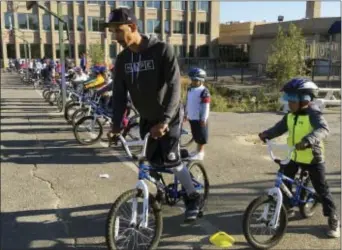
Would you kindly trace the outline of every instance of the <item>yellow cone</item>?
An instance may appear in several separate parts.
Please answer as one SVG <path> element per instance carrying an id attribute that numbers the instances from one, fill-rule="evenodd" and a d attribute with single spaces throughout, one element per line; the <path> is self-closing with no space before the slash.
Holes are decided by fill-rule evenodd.
<path id="1" fill-rule="evenodd" d="M 218 247 L 225 248 L 231 247 L 235 242 L 235 239 L 231 236 L 224 232 L 220 231 L 212 235 L 209 240 L 214 245 Z"/>

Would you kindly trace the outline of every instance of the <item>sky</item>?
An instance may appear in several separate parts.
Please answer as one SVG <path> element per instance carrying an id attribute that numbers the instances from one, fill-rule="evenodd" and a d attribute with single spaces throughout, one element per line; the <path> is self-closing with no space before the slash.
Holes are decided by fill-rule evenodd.
<path id="1" fill-rule="evenodd" d="M 223 23 L 231 21 L 241 21 L 245 22 L 252 21 L 261 21 L 265 20 L 268 22 L 277 22 L 278 15 L 283 15 L 285 21 L 300 19 L 305 18 L 306 6 L 306 1 L 255 1 L 251 2 L 247 1 L 239 1 L 232 2 L 228 1 L 226 2 L 221 2 L 220 7 L 220 22 Z M 328 1 L 322 2 L 321 11 L 321 17 L 332 17 L 341 16 L 341 1 Z"/>

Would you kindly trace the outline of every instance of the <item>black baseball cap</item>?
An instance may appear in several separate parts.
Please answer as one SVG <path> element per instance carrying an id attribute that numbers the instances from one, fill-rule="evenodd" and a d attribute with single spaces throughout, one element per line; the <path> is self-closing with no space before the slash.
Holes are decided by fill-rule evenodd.
<path id="1" fill-rule="evenodd" d="M 112 10 L 109 16 L 108 22 L 107 22 L 103 25 L 107 28 L 111 24 L 115 24 L 113 23 L 120 24 L 137 24 L 137 20 L 133 10 L 128 8 L 119 8 Z"/>

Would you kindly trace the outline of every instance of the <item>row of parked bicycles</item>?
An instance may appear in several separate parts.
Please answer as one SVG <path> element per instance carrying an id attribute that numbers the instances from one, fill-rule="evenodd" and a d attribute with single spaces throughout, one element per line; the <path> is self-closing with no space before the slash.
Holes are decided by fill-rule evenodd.
<path id="1" fill-rule="evenodd" d="M 185 191 L 175 176 L 168 182 L 165 175 L 173 174 L 171 170 L 152 166 L 146 163 L 146 149 L 149 133 L 141 140 L 139 133 L 139 114 L 132 104 L 127 109 L 122 132 L 112 143 L 104 135 L 104 131 L 109 131 L 112 111 L 110 107 L 110 97 L 107 90 L 111 84 L 110 80 L 99 89 L 85 88 L 89 81 L 81 82 L 73 82 L 71 73 L 66 75 L 66 96 L 67 100 L 64 110 L 60 80 L 48 84 L 32 73 L 28 79 L 23 71 L 19 73 L 24 84 L 31 84 L 42 92 L 43 97 L 49 105 L 54 105 L 59 112 L 63 113 L 65 119 L 72 127 L 75 138 L 80 144 L 87 145 L 99 142 L 107 142 L 109 146 L 117 146 L 122 148 L 128 157 L 137 162 L 138 174 L 138 180 L 135 187 L 121 194 L 113 204 L 108 214 L 106 226 L 106 240 L 108 249 L 157 249 L 163 230 L 162 208 L 164 205 L 173 206 L 179 203 L 185 195 Z M 293 206 L 299 206 L 301 215 L 305 218 L 313 216 L 318 200 L 312 188 L 308 187 L 309 183 L 308 172 L 302 172 L 294 181 L 283 174 L 284 168 L 290 160 L 293 148 L 288 149 L 288 155 L 283 161 L 274 156 L 272 147 L 277 146 L 272 141 L 267 141 L 269 153 L 273 161 L 279 165 L 275 186 L 265 194 L 254 199 L 247 208 L 243 216 L 242 227 L 245 238 L 252 247 L 258 249 L 267 249 L 277 245 L 286 232 L 288 222 L 287 211 L 282 203 L 283 195 L 287 196 Z M 199 217 L 203 216 L 209 193 L 209 181 L 203 162 L 190 160 L 189 155 L 186 148 L 192 143 L 192 137 L 187 130 L 183 129 L 181 147 L 182 161 L 189 170 L 195 187 L 202 197 Z M 296 190 L 294 195 L 285 187 L 284 182 L 296 183 Z M 152 184 L 158 190 L 153 194 L 148 183 Z M 138 153 L 134 152 L 133 147 L 139 147 Z"/>

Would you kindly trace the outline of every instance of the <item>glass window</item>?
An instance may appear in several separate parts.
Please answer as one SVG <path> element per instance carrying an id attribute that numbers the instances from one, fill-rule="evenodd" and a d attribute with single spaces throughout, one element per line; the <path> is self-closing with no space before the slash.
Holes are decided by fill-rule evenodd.
<path id="1" fill-rule="evenodd" d="M 47 58 L 51 58 L 53 57 L 52 50 L 52 44 L 44 44 L 44 56 Z"/>
<path id="2" fill-rule="evenodd" d="M 184 34 L 186 33 L 185 26 L 185 21 L 172 21 L 174 22 L 173 25 L 173 33 L 176 34 Z"/>
<path id="3" fill-rule="evenodd" d="M 83 4 L 85 2 L 83 1 L 75 1 L 79 4 Z"/>
<path id="4" fill-rule="evenodd" d="M 189 57 L 194 57 L 195 51 L 195 46 L 194 45 L 190 45 L 189 48 Z"/>
<path id="5" fill-rule="evenodd" d="M 191 21 L 189 23 L 189 34 L 194 34 L 195 26 L 195 22 Z"/>
<path id="6" fill-rule="evenodd" d="M 198 28 L 197 33 L 200 34 L 207 34 L 205 35 L 209 34 L 209 22 L 199 22 L 198 25 L 197 30 Z"/>
<path id="7" fill-rule="evenodd" d="M 24 14 L 18 13 L 18 19 L 19 29 L 28 29 L 28 27 L 27 14 Z"/>
<path id="8" fill-rule="evenodd" d="M 117 52 L 116 48 L 117 48 L 116 44 L 110 44 L 109 49 L 109 54 L 110 58 L 116 58 L 117 54 Z"/>
<path id="9" fill-rule="evenodd" d="M 84 17 L 82 16 L 77 16 L 77 30 L 80 31 L 84 31 Z"/>
<path id="10" fill-rule="evenodd" d="M 159 1 L 147 1 L 146 7 L 147 6 L 149 8 L 153 8 L 160 9 L 161 5 L 161 2 Z"/>
<path id="11" fill-rule="evenodd" d="M 133 6 L 134 2 L 132 1 L 118 1 L 117 3 L 119 8 L 120 7 L 124 7 L 133 8 Z"/>
<path id="12" fill-rule="evenodd" d="M 30 31 L 31 30 L 38 30 L 39 28 L 38 16 L 33 14 L 27 14 L 29 26 Z"/>
<path id="13" fill-rule="evenodd" d="M 184 1 L 172 1 L 172 9 L 177 10 L 186 10 L 186 2 Z"/>
<path id="14" fill-rule="evenodd" d="M 147 33 L 159 33 L 161 32 L 160 21 L 158 20 L 153 20 L 149 19 L 148 21 L 147 19 Z"/>
<path id="15" fill-rule="evenodd" d="M 108 1 L 108 5 L 112 7 L 114 7 L 115 3 L 115 1 Z"/>
<path id="16" fill-rule="evenodd" d="M 15 58 L 16 58 L 15 49 L 15 45 L 13 44 L 6 44 L 7 52 L 7 58 L 12 58 L 10 59 Z"/>
<path id="17" fill-rule="evenodd" d="M 104 30 L 104 18 L 102 17 L 88 17 L 88 31 L 99 32 L 103 32 Z"/>
<path id="18" fill-rule="evenodd" d="M 183 45 L 175 45 L 173 46 L 174 48 L 174 53 L 176 57 L 186 57 L 186 47 Z"/>
<path id="19" fill-rule="evenodd" d="M 138 19 L 140 20 L 137 20 L 138 27 L 138 31 L 142 33 L 144 33 L 144 27 L 143 29 L 144 24 L 142 20 Z"/>
<path id="20" fill-rule="evenodd" d="M 203 11 L 208 12 L 209 10 L 209 1 L 198 1 L 197 4 L 198 11 Z"/>
<path id="21" fill-rule="evenodd" d="M 43 30 L 49 30 L 47 31 L 51 30 L 51 16 L 47 14 L 44 14 L 42 19 L 43 23 Z"/>
<path id="22" fill-rule="evenodd" d="M 40 48 L 40 44 L 30 44 L 31 54 L 31 58 L 36 59 L 42 58 L 41 57 Z"/>
<path id="23" fill-rule="evenodd" d="M 5 29 L 9 29 L 13 27 L 13 13 L 11 12 L 6 12 L 5 15 Z"/>
<path id="24" fill-rule="evenodd" d="M 195 1 L 191 0 L 193 1 L 189 1 L 189 7 L 190 11 L 195 11 Z"/>
<path id="25" fill-rule="evenodd" d="M 209 46 L 207 45 L 200 45 L 202 46 L 198 46 L 197 51 L 197 56 L 200 57 L 209 57 Z"/>
<path id="26" fill-rule="evenodd" d="M 84 44 L 79 44 L 78 46 L 78 50 L 79 56 L 80 58 L 82 54 L 85 53 L 86 53 L 86 48 Z"/>
<path id="27" fill-rule="evenodd" d="M 28 48 L 26 44 L 20 44 L 20 58 L 26 58 L 25 55 L 25 46 L 26 48 L 26 52 L 28 57 L 29 55 Z"/>
<path id="28" fill-rule="evenodd" d="M 65 56 L 68 57 L 74 58 L 75 53 L 74 52 L 74 45 L 72 44 L 65 44 L 64 46 Z M 71 51 L 71 55 L 69 54 L 69 50 Z"/>
<path id="29" fill-rule="evenodd" d="M 166 9 L 170 9 L 171 5 L 171 1 L 164 1 L 164 8 Z"/>
<path id="30" fill-rule="evenodd" d="M 170 33 L 170 21 L 169 20 L 165 20 L 164 23 L 164 32 L 168 34 Z"/>
<path id="31" fill-rule="evenodd" d="M 144 7 L 144 2 L 142 1 L 138 1 L 137 2 L 136 1 L 137 7 L 142 8 Z"/>
<path id="32" fill-rule="evenodd" d="M 88 4 L 99 4 L 103 5 L 104 4 L 104 0 L 99 0 L 97 1 L 88 1 Z"/>
<path id="33" fill-rule="evenodd" d="M 63 20 L 68 23 L 69 30 L 73 30 L 73 20 L 71 16 L 63 16 Z M 55 16 L 55 30 L 59 30 L 59 21 Z M 65 23 L 63 26 L 63 30 L 66 31 L 67 29 L 67 27 Z"/>

